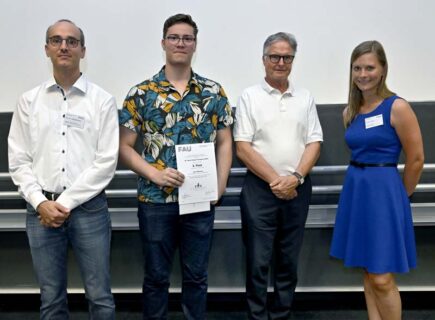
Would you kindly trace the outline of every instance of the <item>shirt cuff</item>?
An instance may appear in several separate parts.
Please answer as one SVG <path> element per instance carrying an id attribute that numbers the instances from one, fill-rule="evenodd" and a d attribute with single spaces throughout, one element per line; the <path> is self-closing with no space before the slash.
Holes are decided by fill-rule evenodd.
<path id="1" fill-rule="evenodd" d="M 63 206 L 69 209 L 69 210 L 73 210 L 77 205 L 74 200 L 69 197 L 62 194 L 61 194 L 57 200 L 55 201 L 57 202 Z"/>
<path id="2" fill-rule="evenodd" d="M 42 192 L 33 192 L 29 197 L 29 201 L 32 206 L 35 210 L 36 211 L 39 204 L 43 202 L 49 200 L 44 196 Z"/>
<path id="3" fill-rule="evenodd" d="M 234 136 L 234 138 L 233 138 L 235 142 L 239 141 L 244 142 L 252 142 L 253 138 L 254 137 L 238 136 Z"/>

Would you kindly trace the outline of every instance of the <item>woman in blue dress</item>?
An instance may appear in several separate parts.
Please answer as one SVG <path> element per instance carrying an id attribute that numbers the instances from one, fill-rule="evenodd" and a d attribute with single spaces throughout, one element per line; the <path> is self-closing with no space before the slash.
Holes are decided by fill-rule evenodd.
<path id="1" fill-rule="evenodd" d="M 348 104 L 343 113 L 344 123 L 346 128 L 345 139 L 352 153 L 338 207 L 330 255 L 344 261 L 345 266 L 362 268 L 364 272 L 364 290 L 369 319 L 379 319 L 390 320 L 401 319 L 401 299 L 393 274 L 407 272 L 416 266 L 416 252 L 413 225 L 409 197 L 414 191 L 422 171 L 424 159 L 422 137 L 417 119 L 409 104 L 390 91 L 385 84 L 388 68 L 387 59 L 382 45 L 376 41 L 366 41 L 356 47 L 351 56 L 350 84 Z M 396 167 L 402 148 L 405 156 L 405 167 L 402 179 Z"/>

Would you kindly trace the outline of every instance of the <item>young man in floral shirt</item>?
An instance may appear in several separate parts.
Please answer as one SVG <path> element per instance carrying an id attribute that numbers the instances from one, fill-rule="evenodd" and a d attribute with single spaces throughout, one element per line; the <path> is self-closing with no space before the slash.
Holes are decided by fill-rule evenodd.
<path id="1" fill-rule="evenodd" d="M 214 219 L 214 207 L 209 211 L 179 216 L 178 189 L 183 183 L 184 175 L 177 170 L 175 151 L 175 145 L 211 142 L 215 143 L 218 181 L 218 197 L 224 193 L 232 159 L 232 141 L 230 127 L 233 121 L 231 109 L 224 91 L 218 83 L 200 76 L 192 71 L 191 66 L 192 58 L 195 51 L 198 30 L 196 24 L 189 15 L 178 14 L 169 18 L 165 21 L 161 44 L 166 56 L 166 64 L 155 76 L 133 87 L 126 97 L 120 117 L 120 155 L 122 162 L 139 175 L 138 184 L 138 214 L 145 259 L 145 274 L 143 286 L 144 319 L 167 319 L 167 310 L 169 279 L 175 249 L 179 246 L 182 269 L 182 305 L 184 314 L 187 319 L 205 319 L 207 284 L 207 269 Z M 143 150 L 140 155 L 133 149 L 140 135 Z"/>

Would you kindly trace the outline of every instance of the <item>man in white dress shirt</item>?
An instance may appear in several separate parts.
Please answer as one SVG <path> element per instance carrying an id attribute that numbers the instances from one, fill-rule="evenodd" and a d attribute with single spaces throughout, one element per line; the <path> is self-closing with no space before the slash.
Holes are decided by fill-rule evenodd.
<path id="1" fill-rule="evenodd" d="M 234 139 L 236 143 L 237 155 L 249 169 L 242 189 L 241 204 L 242 226 L 247 258 L 247 272 L 246 285 L 249 319 L 288 319 L 297 281 L 297 266 L 311 194 L 311 182 L 308 174 L 319 157 L 322 131 L 313 98 L 307 90 L 294 87 L 288 80 L 297 48 L 297 42 L 293 35 L 281 32 L 267 37 L 263 47 L 263 61 L 266 75 L 262 83 L 246 89 L 241 96 L 236 111 L 236 120 L 234 128 Z M 269 266 L 274 252 L 275 257 L 274 280 L 274 295 L 270 308 L 266 308 Z"/>
<path id="2" fill-rule="evenodd" d="M 119 140 L 117 108 L 114 97 L 85 78 L 80 71 L 80 60 L 84 58 L 86 51 L 83 31 L 69 20 L 59 20 L 47 29 L 45 51 L 53 66 L 53 77 L 39 86 L 23 94 L 20 98 L 13 116 L 8 141 L 9 170 L 13 180 L 27 204 L 26 228 L 34 267 L 41 293 L 40 319 L 68 319 L 67 294 L 67 247 L 71 245 L 80 269 L 92 319 L 114 319 L 115 308 L 110 286 L 110 270 L 109 266 L 111 231 L 111 223 L 104 189 L 113 177 L 117 164 Z"/>

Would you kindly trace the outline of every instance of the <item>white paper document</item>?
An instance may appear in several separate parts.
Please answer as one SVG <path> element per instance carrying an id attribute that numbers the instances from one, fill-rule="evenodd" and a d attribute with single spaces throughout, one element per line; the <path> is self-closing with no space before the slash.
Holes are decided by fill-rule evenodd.
<path id="1" fill-rule="evenodd" d="M 197 212 L 210 210 L 210 201 L 216 201 L 218 196 L 217 172 L 214 147 L 214 143 L 201 143 L 197 144 L 192 144 L 176 145 L 176 151 L 177 167 L 179 171 L 183 173 L 185 177 L 183 185 L 179 189 L 179 194 L 180 214 Z"/>
<path id="2" fill-rule="evenodd" d="M 194 213 L 208 211 L 210 211 L 210 201 L 205 201 L 207 202 L 201 202 L 185 204 L 179 204 L 179 211 L 180 215 Z"/>

